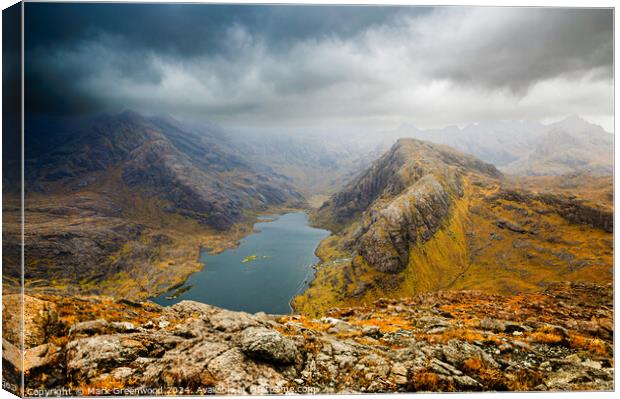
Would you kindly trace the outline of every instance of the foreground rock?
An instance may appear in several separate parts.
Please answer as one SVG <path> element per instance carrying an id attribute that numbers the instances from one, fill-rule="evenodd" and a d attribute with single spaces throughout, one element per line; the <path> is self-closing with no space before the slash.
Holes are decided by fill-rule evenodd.
<path id="1" fill-rule="evenodd" d="M 323 318 L 313 319 L 301 315 L 279 316 L 233 312 L 186 300 L 166 309 L 150 303 L 128 305 L 108 299 L 94 298 L 75 300 L 50 296 L 45 299 L 57 302 L 59 317 L 52 341 L 30 349 L 26 354 L 27 388 L 70 388 L 83 394 L 130 393 L 135 389 L 169 387 L 182 390 L 168 393 L 214 393 L 233 394 L 438 391 L 537 390 L 613 390 L 613 303 L 611 286 L 569 283 L 554 285 L 543 293 L 511 296 L 488 295 L 470 291 L 430 293 L 406 300 L 380 300 L 368 307 L 333 309 Z M 3 345 L 9 358 L 15 344 L 5 340 Z"/>

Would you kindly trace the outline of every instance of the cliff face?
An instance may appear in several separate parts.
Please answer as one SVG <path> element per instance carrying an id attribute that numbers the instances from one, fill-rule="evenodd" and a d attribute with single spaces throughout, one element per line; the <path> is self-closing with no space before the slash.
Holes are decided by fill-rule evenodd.
<path id="1" fill-rule="evenodd" d="M 357 219 L 362 220 L 361 225 L 353 234 L 350 240 L 355 241 L 359 254 L 378 271 L 395 273 L 403 270 L 408 264 L 410 247 L 428 241 L 450 215 L 453 201 L 463 195 L 463 177 L 465 173 L 478 173 L 491 178 L 498 178 L 502 175 L 491 165 L 441 145 L 434 145 L 414 139 L 401 139 L 365 172 L 355 179 L 342 191 L 336 194 L 317 211 L 316 220 L 332 220 L 345 225 Z"/>
<path id="2" fill-rule="evenodd" d="M 550 282 L 564 280 L 610 283 L 613 273 L 612 253 L 613 209 L 608 185 L 599 178 L 559 177 L 550 182 L 548 178 L 506 179 L 492 166 L 446 147 L 412 139 L 401 139 L 383 156 L 327 202 L 313 215 L 316 224 L 333 229 L 334 234 L 322 242 L 316 252 L 322 261 L 309 288 L 292 302 L 299 312 L 315 314 L 334 306 L 351 305 L 385 296 L 397 298 L 422 292 L 457 288 L 509 293 L 538 290 Z"/>
<path id="3" fill-rule="evenodd" d="M 547 193 L 541 194 L 537 194 L 510 189 L 500 191 L 496 195 L 497 199 L 502 199 L 519 202 L 525 204 L 532 204 L 539 202 L 549 206 L 553 211 L 563 218 L 573 223 L 585 225 L 611 233 L 613 233 L 613 208 L 609 209 L 605 207 L 592 205 L 583 200 L 570 196 L 565 196 Z"/>
<path id="4" fill-rule="evenodd" d="M 136 303 L 99 297 L 76 298 L 45 296 L 38 299 L 26 297 L 27 302 L 41 311 L 26 314 L 30 334 L 26 344 L 26 388 L 70 388 L 74 393 L 106 395 L 161 387 L 182 388 L 184 394 L 220 393 L 224 394 L 386 392 L 508 390 L 613 390 L 613 303 L 611 286 L 584 284 L 555 284 L 542 293 L 512 296 L 490 295 L 472 291 L 431 293 L 400 300 L 380 300 L 367 307 L 333 309 L 322 318 L 314 319 L 300 315 L 284 316 L 232 312 L 187 300 L 166 309 L 150 303 Z M 6 379 L 19 360 L 14 339 L 8 334 L 3 341 Z M 9 307 L 12 298 L 6 294 L 2 303 Z"/>
<path id="5" fill-rule="evenodd" d="M 425 175 L 407 190 L 397 197 L 385 207 L 380 209 L 373 209 L 370 213 L 370 224 L 360 231 L 361 235 L 359 239 L 359 254 L 378 271 L 395 273 L 401 271 L 407 266 L 409 259 L 409 246 L 427 241 L 439 228 L 443 220 L 449 216 L 452 200 L 451 196 L 459 194 L 444 188 L 434 175 Z M 456 183 L 454 188 L 458 190 L 460 186 Z"/>

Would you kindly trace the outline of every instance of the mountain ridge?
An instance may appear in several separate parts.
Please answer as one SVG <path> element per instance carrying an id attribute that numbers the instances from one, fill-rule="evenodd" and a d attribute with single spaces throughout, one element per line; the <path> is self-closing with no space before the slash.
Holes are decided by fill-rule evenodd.
<path id="1" fill-rule="evenodd" d="M 388 137 L 412 137 L 450 146 L 456 149 L 473 155 L 485 161 L 492 163 L 505 173 L 520 175 L 559 175 L 569 173 L 583 172 L 604 175 L 611 174 L 613 169 L 613 134 L 605 131 L 598 125 L 588 122 L 576 115 L 572 115 L 558 121 L 547 124 L 526 120 L 489 122 L 466 125 L 462 128 L 451 126 L 439 129 L 420 130 L 410 125 L 404 125 L 392 132 L 383 132 Z"/>
<path id="2" fill-rule="evenodd" d="M 158 118 L 148 119 L 132 111 L 125 111 L 119 114 L 98 116 L 90 121 L 90 125 L 81 132 L 59 133 L 69 136 L 63 143 L 54 147 L 50 154 L 47 146 L 41 145 L 42 149 L 27 150 L 27 187 L 43 190 L 46 182 L 60 180 L 71 188 L 76 183 L 71 180 L 90 172 L 100 172 L 114 166 L 122 170 L 122 182 L 132 188 L 139 186 L 151 191 L 154 196 L 162 197 L 172 203 L 166 210 L 178 209 L 182 213 L 194 212 L 194 216 L 213 228 L 226 229 L 242 218 L 241 208 L 263 207 L 267 203 L 282 204 L 289 199 L 301 201 L 301 196 L 293 190 L 281 176 L 272 176 L 256 171 L 240 157 L 223 149 L 216 143 L 209 141 L 210 137 L 186 131 L 168 122 L 164 123 Z M 83 179 L 77 183 L 82 188 L 88 187 L 90 181 Z M 31 142 L 38 139 L 35 132 L 29 135 Z M 158 191 L 148 185 L 163 187 Z M 219 174 L 228 174 L 224 180 Z M 201 218 L 200 212 L 208 215 Z M 246 181 L 245 185 L 239 183 Z"/>
<path id="3" fill-rule="evenodd" d="M 530 178 L 528 185 L 515 177 L 506 177 L 491 165 L 444 146 L 412 139 L 402 139 L 340 192 L 335 194 L 311 215 L 314 224 L 333 230 L 333 234 L 320 243 L 317 253 L 322 261 L 308 290 L 292 300 L 294 308 L 301 313 L 316 314 L 332 307 L 362 303 L 384 296 L 398 297 L 445 289 L 480 289 L 490 292 L 510 293 L 538 290 L 551 280 L 592 281 L 603 283 L 611 280 L 613 267 L 612 254 L 613 211 L 608 205 L 612 197 L 607 177 L 593 178 L 582 187 L 578 197 L 553 187 L 563 186 Z M 606 194 L 591 198 L 586 185 L 599 181 Z"/>

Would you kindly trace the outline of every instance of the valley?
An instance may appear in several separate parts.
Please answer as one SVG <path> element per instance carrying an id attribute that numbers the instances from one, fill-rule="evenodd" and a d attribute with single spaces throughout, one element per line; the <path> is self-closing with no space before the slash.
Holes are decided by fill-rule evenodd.
<path id="1" fill-rule="evenodd" d="M 166 384 L 186 383 L 188 391 L 229 386 L 247 393 L 266 392 L 275 387 L 332 392 L 351 390 L 362 392 L 480 390 L 605 389 L 611 385 L 610 294 L 601 300 L 595 326 L 591 308 L 569 318 L 563 308 L 610 290 L 613 274 L 613 178 L 602 170 L 553 168 L 548 175 L 515 174 L 446 145 L 412 138 L 398 138 L 385 152 L 377 141 L 347 147 L 273 138 L 262 140 L 230 134 L 217 127 L 200 128 L 166 117 L 147 117 L 128 111 L 81 121 L 35 121 L 25 179 L 25 299 L 37 312 L 25 315 L 36 336 L 29 336 L 24 369 L 29 370 L 29 388 L 69 386 L 79 392 L 111 386 L 136 387 L 162 383 L 153 376 L 162 374 Z M 20 274 L 19 257 L 19 197 L 8 190 L 4 204 L 4 304 L 18 301 Z M 5 364 L 20 370 L 15 330 L 3 342 Z M 357 378 L 351 363 L 359 360 L 352 353 L 360 354 L 366 376 L 383 375 L 380 385 L 371 377 Z M 207 366 L 193 362 L 193 353 L 206 353 L 214 360 Z M 528 305 L 516 305 L 525 299 L 553 310 L 542 315 Z M 18 318 L 7 308 L 2 324 L 18 328 Z M 119 350 L 131 355 L 124 360 L 110 362 L 109 354 Z M 171 364 L 188 374 L 168 375 L 162 370 Z M 408 351 L 414 341 L 421 343 L 411 364 Z M 97 350 L 102 339 L 114 346 L 111 353 Z M 256 345 L 266 345 L 277 352 L 253 351 Z M 535 360 L 535 368 L 521 361 L 526 354 Z M 247 341 L 258 327 L 260 342 Z M 515 311 L 517 316 L 501 311 L 502 303 Z M 236 381 L 222 371 L 234 367 Z M 268 385 L 256 385 L 256 378 L 267 378 Z M 339 375 L 338 386 L 327 383 Z M 103 360 L 107 366 L 87 366 Z"/>
<path id="2" fill-rule="evenodd" d="M 144 299 L 183 282 L 188 275 L 201 269 L 198 254 L 202 245 L 215 252 L 234 247 L 239 239 L 250 233 L 258 215 L 306 207 L 303 197 L 290 186 L 285 177 L 272 172 L 257 169 L 226 149 L 226 142 L 214 132 L 210 135 L 182 129 L 172 120 L 164 118 L 146 118 L 128 111 L 115 115 L 105 115 L 85 120 L 34 120 L 28 125 L 32 132 L 26 145 L 28 162 L 25 166 L 25 281 L 28 292 L 53 292 L 74 295 L 80 293 L 113 295 L 136 299 Z M 18 193 L 6 192 L 7 204 L 17 204 L 3 210 L 8 216 L 5 232 L 19 232 L 19 212 Z M 3 282 L 9 292 L 19 283 L 19 264 L 5 269 Z M 4 241 L 4 252 L 14 256 L 19 253 L 19 240 L 8 237 Z"/>
<path id="3" fill-rule="evenodd" d="M 540 290 L 552 280 L 610 282 L 612 267 L 613 198 L 611 176 L 581 172 L 535 176 L 505 174 L 491 164 L 444 146 L 414 139 L 400 139 L 381 156 L 380 142 L 358 140 L 348 147 L 344 136 L 332 143 L 277 135 L 263 139 L 228 132 L 214 125 L 196 126 L 165 116 L 144 117 L 129 110 L 115 115 L 103 115 L 83 120 L 32 119 L 26 170 L 26 289 L 30 292 L 124 296 L 131 299 L 145 299 L 181 285 L 188 277 L 204 267 L 199 255 L 202 247 L 215 254 L 237 247 L 240 240 L 252 233 L 259 216 L 304 210 L 310 213 L 310 224 L 333 232 L 315 250 L 320 259 L 314 280 L 306 291 L 292 300 L 296 311 L 318 314 L 334 306 L 359 304 L 386 296 L 396 298 L 428 291 L 477 288 L 485 291 L 509 293 Z M 557 135 L 561 126 L 574 135 L 590 126 L 578 118 L 569 118 L 548 128 Z M 19 269 L 7 264 L 4 283 L 9 291 L 18 283 Z M 10 217 L 19 207 L 5 207 L 7 225 L 18 225 L 19 219 Z M 545 126 L 516 124 L 513 129 L 531 128 L 530 140 Z M 15 240 L 4 240 L 7 254 L 19 251 Z"/>

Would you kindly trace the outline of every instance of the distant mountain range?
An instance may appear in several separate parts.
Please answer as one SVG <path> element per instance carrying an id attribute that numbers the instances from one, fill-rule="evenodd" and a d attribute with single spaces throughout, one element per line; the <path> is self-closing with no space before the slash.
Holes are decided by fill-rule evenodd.
<path id="1" fill-rule="evenodd" d="M 531 121 L 514 121 L 490 122 L 468 125 L 461 129 L 455 126 L 440 129 L 420 130 L 413 126 L 405 125 L 394 131 L 384 132 L 384 146 L 386 150 L 399 137 L 410 137 L 446 145 L 475 156 L 498 167 L 503 173 L 521 175 L 558 175 L 570 173 L 607 174 L 613 173 L 613 134 L 605 131 L 599 126 L 588 122 L 576 116 L 571 116 L 560 121 L 546 125 Z"/>
<path id="2" fill-rule="evenodd" d="M 230 137 L 236 151 L 253 164 L 266 166 L 274 173 L 286 176 L 290 180 L 291 184 L 310 201 L 315 195 L 322 196 L 336 191 L 356 174 L 370 164 L 374 158 L 381 154 L 372 154 L 370 148 L 362 144 L 339 137 L 322 138 L 311 136 L 306 136 L 293 131 L 288 134 L 242 135 L 231 134 Z"/>

